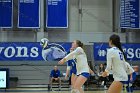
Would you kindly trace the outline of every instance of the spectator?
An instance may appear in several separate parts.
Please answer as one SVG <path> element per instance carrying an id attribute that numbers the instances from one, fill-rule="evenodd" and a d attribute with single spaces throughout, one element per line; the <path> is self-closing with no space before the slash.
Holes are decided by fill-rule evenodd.
<path id="1" fill-rule="evenodd" d="M 105 89 L 107 89 L 106 85 L 107 79 L 107 77 L 103 77 L 101 76 L 104 71 L 105 71 L 105 67 L 104 64 L 100 64 L 99 69 L 98 75 L 99 77 L 99 81 L 98 82 L 102 81 L 100 82 L 102 82 L 101 85 L 104 86 Z"/>
<path id="2" fill-rule="evenodd" d="M 51 87 L 53 82 L 58 82 L 59 84 L 59 88 L 61 85 L 60 73 L 60 69 L 59 71 L 57 66 L 54 66 L 54 68 L 51 72 L 50 76 L 51 78 L 50 83 Z"/>

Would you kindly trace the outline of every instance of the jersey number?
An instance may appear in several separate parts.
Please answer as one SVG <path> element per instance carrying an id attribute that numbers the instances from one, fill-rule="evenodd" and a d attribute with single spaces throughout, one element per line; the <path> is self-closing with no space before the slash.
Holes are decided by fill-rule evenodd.
<path id="1" fill-rule="evenodd" d="M 74 67 L 74 62 L 72 62 L 72 66 Z"/>
<path id="2" fill-rule="evenodd" d="M 123 53 L 119 52 L 120 58 L 120 60 L 123 60 Z"/>
<path id="3" fill-rule="evenodd" d="M 75 57 L 74 62 L 77 63 L 77 59 Z"/>

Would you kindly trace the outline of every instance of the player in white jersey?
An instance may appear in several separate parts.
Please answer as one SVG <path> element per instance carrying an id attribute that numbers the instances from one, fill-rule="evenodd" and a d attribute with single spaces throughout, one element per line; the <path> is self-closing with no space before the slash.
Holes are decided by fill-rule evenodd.
<path id="1" fill-rule="evenodd" d="M 70 53 L 60 61 L 59 60 L 59 64 L 63 64 L 69 60 L 74 59 L 75 59 L 76 63 L 77 72 L 77 76 L 78 76 L 76 80 L 74 85 L 74 89 L 71 91 L 74 91 L 76 93 L 84 93 L 84 92 L 81 87 L 82 87 L 85 82 L 86 82 L 87 78 L 89 78 L 90 74 L 88 73 L 90 73 L 90 69 L 88 65 L 87 58 L 87 57 L 82 47 L 83 47 L 83 43 L 80 42 L 82 41 L 76 40 L 72 43 L 72 48 L 76 49 Z"/>
<path id="2" fill-rule="evenodd" d="M 128 80 L 128 77 L 126 71 L 125 60 L 125 56 L 121 46 L 120 38 L 119 36 L 114 34 L 114 35 L 111 36 L 109 42 L 109 46 L 112 47 L 108 50 L 107 55 L 107 66 L 104 73 L 101 75 L 104 77 L 108 76 L 108 74 L 112 69 L 114 81 L 111 85 L 108 90 L 108 93 L 121 93 L 121 91 L 123 87 L 123 83 Z"/>

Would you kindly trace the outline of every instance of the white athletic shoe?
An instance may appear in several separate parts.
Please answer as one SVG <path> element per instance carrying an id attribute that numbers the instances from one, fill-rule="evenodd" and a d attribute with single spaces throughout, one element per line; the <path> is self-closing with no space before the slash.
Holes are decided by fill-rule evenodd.
<path id="1" fill-rule="evenodd" d="M 71 93 L 80 93 L 79 90 L 75 89 L 73 89 L 72 88 Z"/>
<path id="2" fill-rule="evenodd" d="M 104 85 L 104 89 L 107 89 L 106 85 L 105 87 Z"/>
<path id="3" fill-rule="evenodd" d="M 104 81 L 102 81 L 101 85 L 103 86 L 104 85 Z"/>

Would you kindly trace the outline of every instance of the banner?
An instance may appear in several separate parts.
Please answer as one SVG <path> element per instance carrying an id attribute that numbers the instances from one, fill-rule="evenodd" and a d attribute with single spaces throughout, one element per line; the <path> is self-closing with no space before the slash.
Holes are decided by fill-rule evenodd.
<path id="1" fill-rule="evenodd" d="M 47 10 L 46 8 L 47 13 L 46 18 L 47 18 L 46 23 L 46 27 L 51 28 L 68 28 L 68 0 L 46 0 L 47 4 Z"/>
<path id="2" fill-rule="evenodd" d="M 139 22 L 140 18 L 139 16 L 140 16 L 139 12 L 140 14 L 140 4 L 139 6 L 140 2 L 139 0 L 120 0 L 120 27 L 123 28 L 140 28 L 140 20 Z"/>
<path id="3" fill-rule="evenodd" d="M 13 17 L 13 0 L 0 0 L 0 28 L 12 28 L 13 24 L 13 19 L 12 21 Z"/>
<path id="4" fill-rule="evenodd" d="M 44 48 L 43 49 L 39 42 L 22 42 L 24 43 L 14 42 L 16 43 L 12 42 L 14 43 L 0 43 L 0 61 L 45 61 L 43 60 L 48 61 L 58 61 L 67 55 L 67 53 L 69 50 L 71 46 L 71 43 L 48 43 L 48 45 Z"/>
<path id="5" fill-rule="evenodd" d="M 126 55 L 127 59 L 127 60 L 132 61 L 140 61 L 140 44 L 122 44 L 122 47 Z M 93 54 L 94 52 L 93 56 L 94 54 L 94 60 L 97 61 L 106 61 L 107 48 L 108 49 L 109 49 L 109 45 L 106 43 L 94 43 L 93 47 L 94 51 Z"/>
<path id="6" fill-rule="evenodd" d="M 19 1 L 19 5 L 18 20 L 18 27 L 21 28 L 39 28 L 40 26 L 40 0 L 17 0 Z"/>

